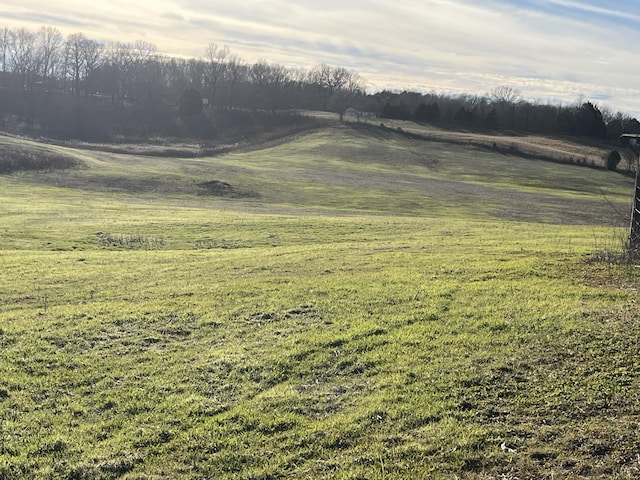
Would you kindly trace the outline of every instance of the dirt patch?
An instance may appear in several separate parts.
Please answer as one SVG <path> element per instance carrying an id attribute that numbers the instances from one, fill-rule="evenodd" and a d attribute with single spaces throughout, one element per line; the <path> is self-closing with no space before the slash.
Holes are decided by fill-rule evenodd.
<path id="1" fill-rule="evenodd" d="M 213 180 L 197 184 L 200 189 L 201 189 L 200 194 L 207 195 L 231 198 L 257 198 L 258 194 L 254 192 L 248 192 L 237 189 L 230 184 L 226 182 L 215 180 Z"/>

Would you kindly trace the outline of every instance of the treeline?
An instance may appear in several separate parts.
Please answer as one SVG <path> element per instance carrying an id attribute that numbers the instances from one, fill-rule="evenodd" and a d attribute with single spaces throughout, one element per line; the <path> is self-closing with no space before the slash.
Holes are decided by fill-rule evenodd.
<path id="1" fill-rule="evenodd" d="M 617 140 L 622 133 L 640 133 L 640 122 L 634 118 L 619 112 L 615 112 L 605 107 L 600 107 L 589 101 L 579 101 L 571 105 L 558 105 L 532 102 L 522 99 L 518 90 L 505 86 L 500 86 L 483 96 L 462 95 L 452 96 L 406 92 L 401 93 L 383 92 L 374 95 L 378 100 L 378 105 L 382 105 L 380 115 L 383 118 L 409 120 L 440 125 L 453 128 L 525 132 L 548 135 L 568 135 Z"/>
<path id="2" fill-rule="evenodd" d="M 159 54 L 154 44 L 142 41 L 130 43 L 114 42 L 102 44 L 78 32 L 65 37 L 55 28 L 43 27 L 35 32 L 25 29 L 0 29 L 0 128 L 56 137 L 107 140 L 120 136 L 190 136 L 210 138 L 228 128 L 245 129 L 253 123 L 287 122 L 292 120 L 268 118 L 270 113 L 296 109 L 343 112 L 350 103 L 365 95 L 358 73 L 340 67 L 321 65 L 309 70 L 288 68 L 263 61 L 250 64 L 230 52 L 228 47 L 209 43 L 202 57 L 189 59 L 174 58 Z"/>
<path id="3" fill-rule="evenodd" d="M 263 61 L 247 63 L 224 46 L 209 44 L 199 58 L 183 59 L 161 55 L 154 44 L 142 41 L 100 43 L 80 33 L 63 36 L 56 28 L 44 27 L 36 30 L 0 28 L 0 129 L 55 137 L 108 141 L 120 137 L 147 138 L 151 136 L 212 138 L 274 125 L 284 126 L 309 122 L 308 118 L 282 113 L 298 110 L 318 110 L 334 112 L 342 116 L 348 107 L 384 118 L 412 120 L 453 128 L 520 131 L 547 134 L 579 135 L 600 138 L 616 138 L 623 132 L 640 133 L 640 123 L 636 120 L 585 101 L 571 106 L 532 103 L 521 99 L 518 90 L 500 86 L 484 96 L 424 94 L 413 92 L 388 92 L 367 93 L 358 74 L 347 69 L 323 64 L 310 69 L 294 69 Z"/>

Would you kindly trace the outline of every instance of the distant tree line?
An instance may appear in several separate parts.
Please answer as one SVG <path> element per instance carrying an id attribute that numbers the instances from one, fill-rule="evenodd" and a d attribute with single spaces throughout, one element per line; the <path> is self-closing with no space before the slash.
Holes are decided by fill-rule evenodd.
<path id="1" fill-rule="evenodd" d="M 587 100 L 581 100 L 571 105 L 559 105 L 531 102 L 522 99 L 518 90 L 505 86 L 500 86 L 483 96 L 464 95 L 454 96 L 408 92 L 397 93 L 385 91 L 374 94 L 382 118 L 409 120 L 439 125 L 446 127 L 498 131 L 510 131 L 525 132 L 548 135 L 568 135 L 617 140 L 622 133 L 640 133 L 640 122 L 634 118 L 619 112 L 614 112 L 605 107 L 600 107 Z"/>
<path id="2" fill-rule="evenodd" d="M 343 68 L 323 64 L 309 70 L 287 68 L 261 60 L 251 65 L 229 51 L 228 47 L 212 43 L 207 46 L 202 57 L 189 59 L 173 58 L 159 54 L 155 45 L 144 41 L 99 43 L 78 32 L 64 37 L 56 28 L 44 27 L 36 30 L 0 28 L 0 128 L 57 137 L 99 140 L 109 140 L 120 135 L 145 137 L 153 135 L 213 137 L 218 128 L 235 127 L 240 130 L 246 122 L 270 113 L 296 109 L 325 110 L 342 113 L 351 102 L 365 94 L 358 74 Z M 216 122 L 216 117 L 223 117 L 223 121 Z"/>
<path id="3" fill-rule="evenodd" d="M 522 100 L 518 91 L 508 87 L 498 87 L 485 96 L 460 95 L 456 96 L 387 91 L 367 93 L 358 74 L 345 68 L 323 64 L 310 69 L 294 69 L 262 60 L 252 64 L 244 61 L 226 47 L 212 43 L 206 46 L 201 57 L 188 59 L 174 58 L 159 54 L 156 45 L 145 41 L 100 43 L 79 32 L 64 36 L 54 27 L 43 27 L 38 30 L 0 28 L 0 129 L 54 137 L 107 141 L 120 137 L 145 137 L 158 136 L 210 138 L 233 131 L 239 132 L 256 123 L 274 122 L 277 112 L 284 124 L 303 121 L 300 117 L 284 117 L 282 111 L 317 110 L 335 112 L 342 116 L 348 107 L 373 113 L 382 118 L 411 120 L 456 128 L 521 131 L 548 134 L 580 135 L 599 138 L 616 138 L 623 132 L 640 133 L 640 124 L 637 120 L 599 107 L 588 101 L 566 106 L 533 103 Z"/>

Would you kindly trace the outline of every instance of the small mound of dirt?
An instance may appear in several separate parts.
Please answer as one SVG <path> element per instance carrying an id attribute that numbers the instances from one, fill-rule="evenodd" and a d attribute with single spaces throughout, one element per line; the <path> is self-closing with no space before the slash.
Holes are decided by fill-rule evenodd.
<path id="1" fill-rule="evenodd" d="M 198 184 L 203 188 L 210 192 L 223 194 L 226 193 L 230 193 L 234 191 L 233 187 L 229 184 L 221 181 L 214 180 Z"/>
<path id="2" fill-rule="evenodd" d="M 252 192 L 249 192 L 238 190 L 228 183 L 216 180 L 199 183 L 198 185 L 202 190 L 202 195 L 209 195 L 233 198 L 256 198 L 258 195 Z"/>

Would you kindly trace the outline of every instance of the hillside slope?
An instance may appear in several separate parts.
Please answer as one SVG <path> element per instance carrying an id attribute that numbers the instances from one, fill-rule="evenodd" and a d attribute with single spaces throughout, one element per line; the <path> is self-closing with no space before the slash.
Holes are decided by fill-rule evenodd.
<path id="1" fill-rule="evenodd" d="M 612 142 L 584 137 L 551 137 L 540 135 L 517 133 L 499 133 L 464 131 L 449 130 L 432 126 L 427 124 L 419 124 L 414 122 L 384 119 L 382 125 L 388 128 L 400 129 L 404 132 L 420 136 L 426 140 L 462 145 L 471 145 L 489 148 L 502 153 L 518 156 L 529 157 L 572 164 L 604 168 L 606 158 L 609 152 L 614 149 L 621 150 L 621 146 Z"/>
<path id="2" fill-rule="evenodd" d="M 613 220 L 624 223 L 632 187 L 632 179 L 616 173 L 541 160 L 473 144 L 425 140 L 396 130 L 377 126 L 352 124 L 329 127 L 294 136 L 262 148 L 209 157 L 189 158 L 145 156 L 53 147 L 57 151 L 78 159 L 86 168 L 55 171 L 22 172 L 16 178 L 23 182 L 32 182 L 92 192 L 96 194 L 123 193 L 139 198 L 151 196 L 174 197 L 199 204 L 225 203 L 225 208 L 302 209 L 333 212 L 362 212 L 384 214 L 437 215 L 462 214 L 476 218 L 495 217 L 538 222 L 611 224 Z"/>
<path id="3" fill-rule="evenodd" d="M 630 178 L 614 173 L 502 154 L 486 148 L 427 141 L 387 129 L 341 126 L 311 132 L 265 148 L 204 158 L 153 157 L 53 147 L 18 139 L 0 139 L 0 147 L 56 153 L 74 160 L 66 170 L 18 171 L 0 178 L 0 478 L 141 479 L 436 479 L 495 480 L 540 478 L 637 479 L 640 442 L 639 268 L 592 260 L 603 246 L 617 248 L 624 229 L 609 228 L 617 220 L 611 209 L 627 205 L 632 188 Z"/>

